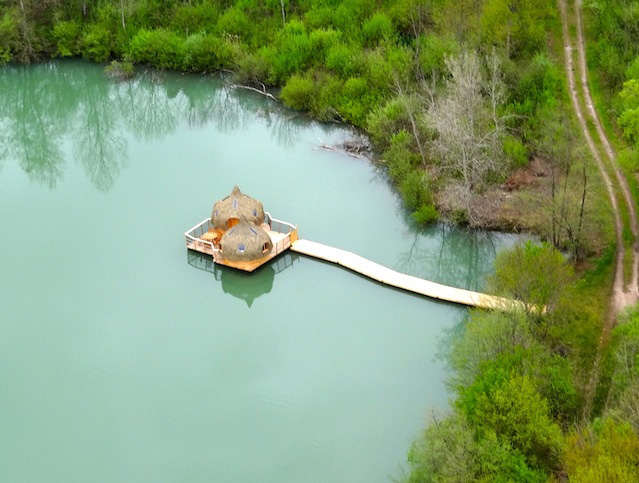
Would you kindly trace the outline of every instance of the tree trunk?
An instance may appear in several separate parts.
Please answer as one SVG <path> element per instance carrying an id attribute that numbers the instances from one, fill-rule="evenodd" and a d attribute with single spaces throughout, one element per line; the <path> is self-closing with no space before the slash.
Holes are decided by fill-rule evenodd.
<path id="1" fill-rule="evenodd" d="M 121 19 L 121 22 L 123 31 L 126 31 L 125 21 L 124 10 L 124 0 L 120 0 Z"/>
<path id="2" fill-rule="evenodd" d="M 581 239 L 581 231 L 583 222 L 585 201 L 587 189 L 587 179 L 586 166 L 583 162 L 582 169 L 583 183 L 583 187 L 581 203 L 580 209 L 579 220 L 576 237 L 575 246 L 575 257 L 578 261 L 580 257 Z"/>

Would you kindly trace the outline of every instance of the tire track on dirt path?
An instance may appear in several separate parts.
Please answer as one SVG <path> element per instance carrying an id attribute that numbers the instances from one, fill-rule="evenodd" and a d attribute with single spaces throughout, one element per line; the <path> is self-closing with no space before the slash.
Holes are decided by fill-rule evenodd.
<path id="1" fill-rule="evenodd" d="M 565 63 L 570 96 L 574 111 L 589 149 L 594 157 L 605 184 L 613 209 L 616 239 L 616 247 L 613 288 L 610 307 L 603 326 L 599 342 L 600 348 L 608 341 L 611 330 L 615 324 L 617 315 L 623 308 L 635 304 L 639 297 L 639 229 L 636 208 L 626 178 L 617 163 L 616 154 L 602 126 L 589 89 L 582 16 L 581 12 L 582 0 L 574 0 L 574 14 L 579 71 L 579 79 L 582 89 L 583 99 L 588 116 L 594 125 L 603 150 L 606 154 L 628 210 L 630 226 L 633 237 L 631 256 L 632 268 L 631 280 L 626 291 L 624 285 L 624 263 L 625 247 L 623 239 L 623 224 L 614 186 L 599 151 L 592 138 L 582 109 L 577 90 L 573 57 L 573 47 L 569 27 L 566 0 L 557 0 L 561 15 Z M 600 377 L 601 351 L 599 349 L 595 358 L 590 378 L 585 390 L 584 416 L 589 416 Z"/>
<path id="2" fill-rule="evenodd" d="M 623 267 L 624 252 L 623 247 L 623 225 L 613 183 L 607 172 L 600 154 L 589 132 L 585 117 L 581 108 L 578 96 L 575 78 L 572 52 L 573 48 L 571 43 L 567 15 L 566 0 L 558 0 L 559 7 L 561 15 L 563 38 L 565 66 L 570 96 L 574 111 L 587 144 L 595 160 L 605 184 L 613 210 L 616 239 L 616 248 L 612 302 L 612 306 L 608 313 L 604 329 L 605 333 L 614 325 L 615 316 L 623 303 L 624 286 Z"/>
<path id="3" fill-rule="evenodd" d="M 590 151 L 595 160 L 605 185 L 613 209 L 616 243 L 614 274 L 611 303 L 604 322 L 600 336 L 599 345 L 590 376 L 585 388 L 583 414 L 584 418 L 589 418 L 597 387 L 600 379 L 601 365 L 601 348 L 608 341 L 611 329 L 615 326 L 617 312 L 626 305 L 626 297 L 624 291 L 624 258 L 623 225 L 617 199 L 612 181 L 608 174 L 600 153 L 591 136 L 578 98 L 573 60 L 573 48 L 570 36 L 567 13 L 566 0 L 558 0 L 562 26 L 565 66 L 570 98 L 583 135 Z"/>
<path id="4" fill-rule="evenodd" d="M 584 100 L 588 114 L 596 129 L 599 138 L 613 170 L 627 206 L 630 220 L 630 226 L 633 237 L 632 262 L 632 277 L 627 291 L 620 295 L 621 306 L 617 305 L 616 310 L 636 303 L 639 297 L 639 226 L 636 208 L 627 180 L 617 163 L 616 154 L 603 128 L 592 98 L 589 87 L 585 48 L 585 38 L 583 26 L 582 7 L 582 0 L 575 0 L 574 10 L 575 10 L 579 70 Z"/>

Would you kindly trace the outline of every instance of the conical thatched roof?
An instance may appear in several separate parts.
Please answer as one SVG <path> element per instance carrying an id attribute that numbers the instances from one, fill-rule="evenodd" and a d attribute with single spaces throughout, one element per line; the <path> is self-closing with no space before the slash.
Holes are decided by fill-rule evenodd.
<path id="1" fill-rule="evenodd" d="M 236 185 L 231 194 L 225 198 L 215 203 L 211 217 L 211 222 L 216 229 L 227 230 L 229 219 L 233 219 L 244 220 L 259 226 L 264 221 L 264 211 L 262 203 L 242 193 Z"/>
<path id="2" fill-rule="evenodd" d="M 272 241 L 268 234 L 260 227 L 252 224 L 245 220 L 241 220 L 238 224 L 234 226 L 224 233 L 220 241 L 222 254 L 225 259 L 231 261 L 246 261 L 258 259 L 264 256 L 264 246 L 269 252 L 272 247 Z"/>

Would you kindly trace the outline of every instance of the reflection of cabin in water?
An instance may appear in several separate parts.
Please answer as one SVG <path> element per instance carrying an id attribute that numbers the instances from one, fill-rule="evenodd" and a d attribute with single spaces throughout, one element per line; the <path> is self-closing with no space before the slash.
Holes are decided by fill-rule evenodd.
<path id="1" fill-rule="evenodd" d="M 299 255 L 289 250 L 258 271 L 259 272 L 250 273 L 229 268 L 215 263 L 211 257 L 188 249 L 187 254 L 187 262 L 193 267 L 213 274 L 215 280 L 221 283 L 222 291 L 244 301 L 250 309 L 255 299 L 270 292 L 273 286 L 275 276 L 286 269 L 293 266 L 299 259 Z"/>
<path id="2" fill-rule="evenodd" d="M 236 185 L 230 195 L 215 203 L 211 216 L 185 233 L 187 248 L 211 255 L 216 263 L 251 272 L 288 248 L 297 238 L 297 227 L 289 223 L 274 219 L 269 213 L 265 213 L 262 203 L 242 193 Z"/>

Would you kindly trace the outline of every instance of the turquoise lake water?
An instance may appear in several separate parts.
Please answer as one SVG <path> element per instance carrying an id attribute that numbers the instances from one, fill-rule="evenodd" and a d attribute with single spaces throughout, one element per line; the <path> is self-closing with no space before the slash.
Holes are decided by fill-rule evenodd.
<path id="1" fill-rule="evenodd" d="M 469 232 L 440 224 L 422 230 L 411 224 L 383 173 L 369 162 L 317 148 L 348 139 L 354 134 L 342 126 L 317 124 L 257 94 L 227 88 L 219 78 L 143 70 L 134 81 L 119 83 L 105 78 L 101 66 L 71 61 L 0 68 L 0 481 L 134 482 L 382 482 L 401 475 L 409 445 L 433 410 L 447 408 L 445 351 L 449 335 L 462 327 L 468 309 L 390 289 L 332 265 L 288 253 L 251 276 L 213 266 L 208 258 L 185 250 L 183 232 L 209 215 L 214 201 L 227 195 L 235 185 L 262 201 L 272 216 L 298 224 L 301 237 L 345 249 L 401 271 L 463 288 L 479 289 L 496 253 L 516 239 L 508 234 Z"/>

